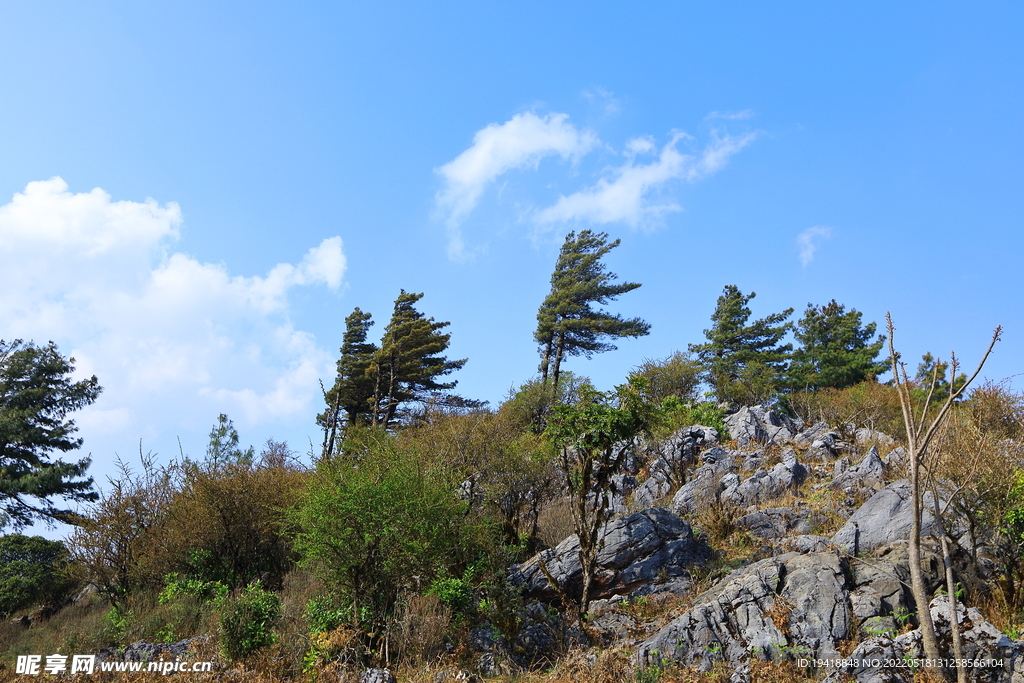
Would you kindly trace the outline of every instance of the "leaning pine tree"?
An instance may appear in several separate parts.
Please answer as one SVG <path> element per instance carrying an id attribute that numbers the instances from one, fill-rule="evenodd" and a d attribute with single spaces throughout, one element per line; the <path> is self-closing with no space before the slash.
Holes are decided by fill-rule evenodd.
<path id="1" fill-rule="evenodd" d="M 583 230 L 578 235 L 573 231 L 567 235 L 551 278 L 551 289 L 538 310 L 538 325 L 535 335 L 541 355 L 540 372 L 545 388 L 550 376 L 553 383 L 553 393 L 557 392 L 562 362 L 566 356 L 581 355 L 590 358 L 593 354 L 616 349 L 614 345 L 604 340 L 626 337 L 638 337 L 649 333 L 650 325 L 639 318 L 626 319 L 593 307 L 606 304 L 621 295 L 640 287 L 640 283 L 616 282 L 617 274 L 608 271 L 601 259 L 620 243 L 620 239 L 609 243 L 607 234 Z"/>

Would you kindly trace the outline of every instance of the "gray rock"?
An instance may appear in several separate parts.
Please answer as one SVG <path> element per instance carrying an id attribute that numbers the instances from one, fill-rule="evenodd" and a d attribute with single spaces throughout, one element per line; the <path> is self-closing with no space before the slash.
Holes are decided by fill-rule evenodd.
<path id="1" fill-rule="evenodd" d="M 855 491 L 867 488 L 876 491 L 885 486 L 884 480 L 885 468 L 884 464 L 880 457 L 876 446 L 872 446 L 861 462 L 856 466 L 850 468 L 848 459 L 843 458 L 836 462 L 833 479 L 830 486 L 836 489 Z"/>
<path id="2" fill-rule="evenodd" d="M 397 679 L 393 673 L 388 668 L 382 669 L 377 668 L 373 669 L 369 669 L 363 672 L 360 677 L 360 683 L 397 683 Z"/>
<path id="3" fill-rule="evenodd" d="M 873 496 L 857 510 L 832 538 L 834 545 L 845 547 L 852 553 L 855 547 L 859 552 L 869 551 L 891 543 L 909 538 L 912 516 L 909 481 L 904 479 L 888 485 Z M 922 534 L 933 535 L 938 532 L 936 521 L 929 511 L 931 498 L 930 494 L 926 494 L 924 510 L 922 517 Z"/>
<path id="4" fill-rule="evenodd" d="M 815 441 L 820 440 L 830 434 L 833 442 L 838 440 L 838 434 L 834 431 L 830 425 L 824 422 L 817 422 L 810 427 L 795 435 L 792 440 L 793 444 L 802 448 L 810 448 Z"/>
<path id="5" fill-rule="evenodd" d="M 754 445 L 786 444 L 792 442 L 794 436 L 802 431 L 802 424 L 784 415 L 760 406 L 742 407 L 736 412 L 726 417 L 723 421 L 730 434 L 737 442 L 740 448 L 744 449 Z"/>
<path id="6" fill-rule="evenodd" d="M 831 539 L 822 536 L 806 534 L 802 534 L 786 539 L 783 549 L 801 553 L 815 553 L 827 551 L 831 545 Z"/>
<path id="7" fill-rule="evenodd" d="M 958 605 L 957 620 L 961 627 L 964 658 L 970 660 L 1000 660 L 1002 665 L 972 668 L 969 673 L 969 680 L 979 683 L 1019 683 L 1024 680 L 1024 644 L 1013 641 L 984 619 L 979 610 Z M 914 630 L 893 638 L 887 634 L 875 636 L 861 643 L 846 659 L 851 665 L 834 669 L 823 679 L 827 683 L 836 683 L 849 680 L 850 675 L 858 683 L 911 683 L 911 674 L 907 669 L 878 667 L 864 664 L 873 660 L 901 661 L 905 658 L 923 658 L 920 631 Z M 933 599 L 929 606 L 940 647 L 940 657 L 952 658 L 949 598 L 944 594 Z"/>
<path id="8" fill-rule="evenodd" d="M 807 469 L 799 463 L 793 450 L 789 448 L 783 455 L 783 461 L 768 471 L 761 469 L 739 484 L 727 487 L 721 494 L 721 501 L 736 507 L 746 507 L 767 501 L 799 486 L 807 476 Z"/>
<path id="9" fill-rule="evenodd" d="M 663 508 L 652 508 L 612 521 L 606 525 L 591 588 L 591 598 L 598 599 L 633 593 L 644 588 L 646 592 L 655 592 L 659 583 L 674 591 L 680 590 L 680 582 L 689 583 L 688 567 L 702 564 L 711 557 L 712 551 L 706 544 L 695 539 L 688 524 Z M 510 578 L 514 584 L 523 586 L 524 597 L 555 601 L 557 594 L 540 568 L 540 559 L 544 560 L 548 571 L 566 594 L 575 598 L 580 595 L 582 574 L 579 558 L 578 536 L 572 535 L 553 549 L 542 552 L 519 567 Z"/>
<path id="10" fill-rule="evenodd" d="M 806 534 L 810 531 L 811 525 L 807 512 L 797 511 L 789 507 L 782 507 L 778 508 L 770 508 L 746 514 L 735 521 L 736 526 L 748 530 L 752 535 L 767 539 L 781 539 L 789 535 L 794 531 L 798 534 Z"/>
<path id="11" fill-rule="evenodd" d="M 847 597 L 844 561 L 832 553 L 789 554 L 764 560 L 734 572 L 696 599 L 694 606 L 638 646 L 635 657 L 638 665 L 662 664 L 666 658 L 706 671 L 719 659 L 737 666 L 752 655 L 771 660 L 793 655 L 822 658 L 838 656 L 837 643 L 849 635 L 850 607 Z"/>
<path id="12" fill-rule="evenodd" d="M 633 496 L 634 504 L 641 507 L 650 507 L 685 483 L 687 478 L 687 469 L 695 463 L 700 452 L 717 444 L 719 436 L 714 428 L 696 425 L 678 429 L 668 439 L 645 444 L 642 449 L 644 455 L 650 463 L 648 467 L 649 475 Z"/>
<path id="13" fill-rule="evenodd" d="M 882 432 L 870 429 L 863 426 L 855 431 L 855 442 L 857 446 L 874 445 L 890 446 L 896 442 L 893 438 Z"/>
<path id="14" fill-rule="evenodd" d="M 704 463 L 694 471 L 690 479 L 675 494 L 669 508 L 680 516 L 692 514 L 713 504 L 718 502 L 723 478 L 737 471 L 737 453 L 724 448 L 714 447 L 703 453 L 701 457 Z"/>

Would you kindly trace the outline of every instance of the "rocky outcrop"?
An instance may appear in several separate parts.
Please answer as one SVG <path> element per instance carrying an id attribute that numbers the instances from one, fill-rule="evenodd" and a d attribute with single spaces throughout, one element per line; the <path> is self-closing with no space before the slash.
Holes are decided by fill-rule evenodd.
<path id="1" fill-rule="evenodd" d="M 911 491 L 909 481 L 904 479 L 888 485 L 873 496 L 856 511 L 832 538 L 833 544 L 846 548 L 850 552 L 858 552 L 869 551 L 891 543 L 909 538 L 912 519 Z M 931 495 L 926 493 L 924 511 L 922 517 L 922 534 L 931 535 L 938 533 L 936 521 L 929 511 L 930 507 Z"/>
<path id="2" fill-rule="evenodd" d="M 690 586 L 689 567 L 702 564 L 711 557 L 711 548 L 695 538 L 689 525 L 665 509 L 652 508 L 617 519 L 606 525 L 591 589 L 592 599 L 602 599 L 617 595 L 654 593 L 669 590 L 679 592 Z M 513 584 L 522 586 L 525 597 L 551 602 L 557 600 L 557 594 L 540 567 L 540 559 L 564 593 L 577 598 L 581 593 L 582 570 L 580 565 L 578 536 L 572 535 L 553 549 L 545 551 L 530 559 L 513 572 L 510 578 Z"/>
<path id="3" fill-rule="evenodd" d="M 704 464 L 696 469 L 689 480 L 674 495 L 670 505 L 671 510 L 681 516 L 690 515 L 717 502 L 723 482 L 732 481 L 726 477 L 734 477 L 737 470 L 737 453 L 721 447 L 715 447 L 702 454 L 701 458 Z"/>
<path id="4" fill-rule="evenodd" d="M 803 430 L 802 422 L 794 420 L 785 415 L 761 406 L 745 406 L 722 420 L 731 435 L 741 449 L 763 445 L 775 444 L 779 445 L 791 443 L 794 437 Z"/>
<path id="5" fill-rule="evenodd" d="M 709 670 L 716 660 L 738 665 L 753 656 L 765 659 L 775 659 L 794 653 L 821 658 L 838 657 L 837 643 L 849 636 L 850 613 L 844 561 L 833 553 L 789 554 L 766 559 L 734 572 L 698 598 L 693 607 L 646 640 L 637 649 L 635 657 L 639 666 L 660 665 L 666 660 L 684 662 L 701 670 Z"/>
<path id="6" fill-rule="evenodd" d="M 728 486 L 720 495 L 722 502 L 737 507 L 746 507 L 767 501 L 799 486 L 807 476 L 807 470 L 798 462 L 794 449 L 787 449 L 783 454 L 783 461 L 769 470 L 759 469 L 750 477 L 742 481 L 737 481 Z"/>
<path id="7" fill-rule="evenodd" d="M 989 623 L 977 609 L 957 606 L 957 621 L 961 628 L 964 660 L 986 664 L 969 669 L 969 680 L 979 683 L 1019 683 L 1024 680 L 1024 644 L 1013 641 Z M 859 683 L 911 683 L 913 675 L 907 666 L 885 666 L 886 661 L 903 664 L 906 660 L 923 659 L 920 630 L 913 630 L 898 636 L 893 632 L 878 634 L 862 642 L 845 660 L 848 664 L 831 670 L 823 680 L 827 683 L 838 683 L 852 679 Z M 950 607 L 948 595 L 933 598 L 929 606 L 939 643 L 942 658 L 952 658 Z"/>
<path id="8" fill-rule="evenodd" d="M 739 517 L 735 522 L 735 526 L 748 531 L 753 535 L 768 540 L 776 540 L 785 538 L 793 534 L 802 535 L 809 535 L 816 523 L 822 521 L 807 511 L 795 509 L 791 507 L 778 507 L 754 511 Z M 823 539 L 827 545 L 829 539 Z"/>
<path id="9" fill-rule="evenodd" d="M 680 487 L 686 480 L 687 469 L 695 463 L 700 452 L 717 444 L 719 436 L 716 429 L 696 425 L 679 429 L 667 439 L 646 444 L 642 449 L 642 456 L 648 459 L 648 477 L 639 487 L 633 495 L 634 504 L 640 507 L 650 507 Z"/>
<path id="10" fill-rule="evenodd" d="M 879 455 L 877 447 L 873 445 L 858 465 L 851 467 L 848 458 L 843 458 L 835 462 L 833 480 L 830 485 L 833 488 L 851 493 L 868 489 L 876 491 L 885 486 L 885 466 Z"/>

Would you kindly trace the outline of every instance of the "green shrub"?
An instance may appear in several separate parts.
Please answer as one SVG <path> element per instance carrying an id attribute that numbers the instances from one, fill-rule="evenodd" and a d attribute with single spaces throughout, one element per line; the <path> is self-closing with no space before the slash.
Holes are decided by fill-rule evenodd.
<path id="1" fill-rule="evenodd" d="M 344 624 L 351 614 L 350 610 L 337 607 L 331 596 L 321 595 L 310 599 L 307 603 L 305 616 L 311 634 L 330 632 Z"/>
<path id="2" fill-rule="evenodd" d="M 239 660 L 250 654 L 277 641 L 273 630 L 281 618 L 281 603 L 278 596 L 262 588 L 256 581 L 246 587 L 240 595 L 219 600 L 220 623 L 220 643 L 224 655 L 233 661 Z"/>
<path id="3" fill-rule="evenodd" d="M 206 601 L 222 598 L 228 593 L 228 587 L 218 581 L 206 581 L 184 577 L 177 574 L 169 574 L 165 576 L 166 585 L 159 597 L 159 604 L 166 604 L 180 595 L 190 595 Z"/>
<path id="4" fill-rule="evenodd" d="M 434 581 L 427 593 L 434 595 L 444 604 L 453 610 L 459 612 L 464 611 L 472 605 L 473 599 L 471 585 L 465 580 L 458 578 L 442 578 Z"/>
<path id="5" fill-rule="evenodd" d="M 656 437 L 665 437 L 680 428 L 692 425 L 698 425 L 715 428 L 721 441 L 729 440 L 729 434 L 724 424 L 725 411 L 712 402 L 691 403 L 685 402 L 676 397 L 668 397 L 662 401 L 663 416 L 660 422 L 653 431 Z"/>
<path id="6" fill-rule="evenodd" d="M 383 623 L 403 589 L 411 587 L 415 576 L 428 580 L 452 561 L 458 547 L 467 504 L 456 496 L 457 481 L 443 463 L 427 463 L 412 450 L 399 447 L 393 438 L 380 433 L 376 441 L 368 439 L 365 451 L 359 457 L 339 456 L 322 460 L 293 515 L 293 523 L 301 530 L 294 541 L 305 562 L 319 571 L 324 582 L 352 605 L 353 627 L 372 630 Z"/>
<path id="7" fill-rule="evenodd" d="M 75 584 L 63 572 L 68 560 L 68 551 L 62 542 L 48 540 L 39 536 L 25 536 L 18 533 L 0 537 L 0 617 L 6 616 L 17 610 L 36 606 L 57 603 L 65 599 Z"/>

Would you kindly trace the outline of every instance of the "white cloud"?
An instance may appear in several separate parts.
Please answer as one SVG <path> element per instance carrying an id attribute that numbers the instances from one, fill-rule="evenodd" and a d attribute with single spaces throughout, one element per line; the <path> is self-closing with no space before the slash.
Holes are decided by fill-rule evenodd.
<path id="1" fill-rule="evenodd" d="M 755 114 L 753 110 L 747 109 L 737 112 L 727 112 L 711 111 L 705 118 L 705 120 L 721 119 L 726 120 L 744 120 L 753 117 Z"/>
<path id="2" fill-rule="evenodd" d="M 813 226 L 800 233 L 797 238 L 797 243 L 799 250 L 799 258 L 802 266 L 806 267 L 813 259 L 820 242 L 821 241 L 830 237 L 833 229 L 829 226 Z"/>
<path id="3" fill-rule="evenodd" d="M 636 164 L 636 156 L 654 152 L 654 143 L 648 138 L 635 138 L 627 143 L 627 161 L 593 186 L 567 196 L 560 196 L 555 204 L 537 212 L 535 218 L 541 225 L 577 221 L 596 223 L 622 222 L 633 227 L 639 227 L 655 222 L 668 213 L 680 211 L 679 205 L 670 200 L 659 203 L 651 196 L 674 181 L 695 182 L 718 171 L 727 163 L 728 159 L 754 139 L 754 135 L 716 137 L 698 156 L 688 155 L 677 150 L 678 142 L 688 137 L 685 133 L 675 132 L 668 143 L 660 151 L 656 159 L 646 164 Z"/>
<path id="4" fill-rule="evenodd" d="M 311 401 L 319 397 L 318 377 L 332 374 L 330 354 L 318 348 L 310 334 L 294 329 L 289 317 L 289 293 L 298 286 L 324 286 L 338 291 L 347 266 L 341 238 L 332 236 L 309 250 L 297 265 L 280 263 L 263 276 L 233 276 L 224 265 L 206 263 L 170 249 L 182 223 L 182 213 L 175 203 L 115 201 L 102 190 L 73 194 L 61 178 L 31 183 L 0 210 L 0 331 L 3 337 L 58 341 L 64 353 L 75 356 L 79 375 L 97 375 L 105 389 L 97 404 L 80 413 L 79 424 L 98 433 L 127 433 L 136 438 L 158 431 L 179 429 L 182 422 L 212 423 L 219 411 L 236 415 L 239 426 L 307 417 Z"/>
<path id="5" fill-rule="evenodd" d="M 465 255 L 465 247 L 461 232 L 461 224 L 477 204 L 485 188 L 497 178 L 508 171 L 531 167 L 536 168 L 543 158 L 553 156 L 577 159 L 588 152 L 598 144 L 597 136 L 589 130 L 579 130 L 568 121 L 568 114 L 552 113 L 542 117 L 533 112 L 525 112 L 514 116 L 506 123 L 489 125 L 474 134 L 473 144 L 450 162 L 434 170 L 443 178 L 444 186 L 436 195 L 436 205 L 446 222 L 449 234 L 449 254 L 456 259 Z"/>
<path id="6" fill-rule="evenodd" d="M 602 87 L 598 86 L 592 90 L 583 91 L 582 96 L 592 103 L 599 104 L 602 108 L 605 114 L 610 115 L 617 114 L 621 109 L 621 105 L 618 99 L 614 97 L 613 93 Z"/>

